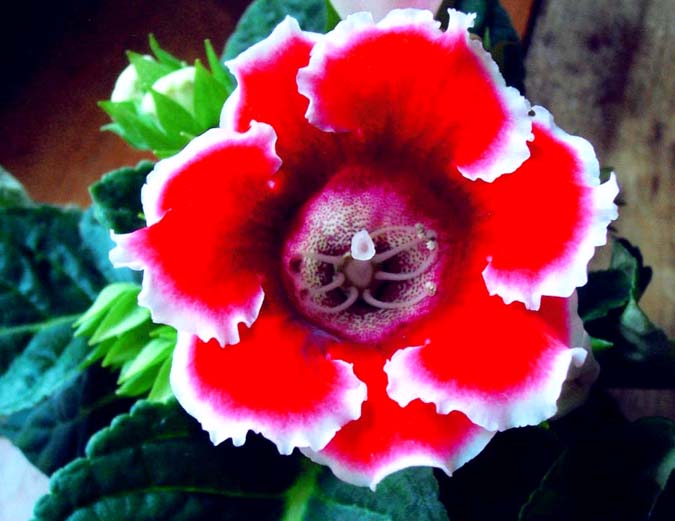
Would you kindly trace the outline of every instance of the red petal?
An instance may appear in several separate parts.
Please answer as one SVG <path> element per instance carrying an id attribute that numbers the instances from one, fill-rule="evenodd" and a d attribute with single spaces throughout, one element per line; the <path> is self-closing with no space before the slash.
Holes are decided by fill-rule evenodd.
<path id="1" fill-rule="evenodd" d="M 238 342 L 238 323 L 250 326 L 256 318 L 263 300 L 261 277 L 265 258 L 264 241 L 251 218 L 260 212 L 260 202 L 271 193 L 267 183 L 279 165 L 279 159 L 274 153 L 274 133 L 268 125 L 256 124 L 245 135 L 214 129 L 195 139 L 179 154 L 158 163 L 143 189 L 143 205 L 150 226 L 127 235 L 112 235 L 118 246 L 109 254 L 114 264 L 144 270 L 143 288 L 138 301 L 149 308 L 155 321 L 166 323 L 206 340 L 216 338 L 222 344 Z"/>
<path id="2" fill-rule="evenodd" d="M 575 288 L 587 283 L 586 267 L 594 252 L 595 247 L 606 243 L 606 227 L 617 215 L 617 209 L 613 202 L 619 190 L 613 175 L 603 186 L 599 184 L 599 167 L 592 146 L 582 138 L 571 136 L 555 126 L 551 115 L 543 108 L 537 106 L 534 127 L 535 141 L 530 145 L 531 157 L 513 175 L 501 177 L 478 192 L 483 194 L 480 204 L 490 212 L 490 217 L 485 221 L 480 240 L 484 242 L 489 264 L 482 273 L 490 294 L 499 294 L 507 304 L 516 300 L 525 303 L 528 308 L 537 310 L 542 295 L 569 297 Z"/>
<path id="3" fill-rule="evenodd" d="M 531 121 L 527 114 L 530 107 L 515 89 L 507 88 L 494 63 L 478 42 L 471 40 L 467 29 L 473 24 L 473 16 L 450 10 L 450 25 L 446 32 L 440 31 L 430 12 L 409 9 L 393 11 L 375 26 L 369 13 L 360 13 L 350 16 L 315 45 L 309 65 L 298 73 L 299 91 L 310 99 L 307 118 L 319 128 L 330 131 L 355 131 L 368 142 L 380 143 L 387 153 L 403 150 L 418 157 L 441 156 L 448 166 L 457 167 L 467 178 L 491 180 L 504 173 L 514 171 L 529 155 L 526 142 L 531 136 Z"/>
<path id="4" fill-rule="evenodd" d="M 324 354 L 324 345 L 305 328 L 280 315 L 271 314 L 268 310 L 263 312 L 251 329 L 244 331 L 239 344 L 222 348 L 214 341 L 204 343 L 189 335 L 181 334 L 174 355 L 171 376 L 172 389 L 177 398 L 186 411 L 200 421 L 204 429 L 208 431 L 214 444 L 231 438 L 236 446 L 243 444 L 249 430 L 259 433 L 275 443 L 281 453 L 288 454 L 296 447 L 323 448 L 342 425 L 360 416 L 361 406 L 366 396 L 366 386 L 354 376 L 351 365 L 339 360 L 332 360 Z"/>
<path id="5" fill-rule="evenodd" d="M 499 430 L 538 423 L 556 414 L 556 403 L 571 362 L 586 357 L 583 348 L 568 348 L 576 331 L 573 326 L 575 318 L 570 312 L 567 299 L 545 298 L 539 312 L 528 311 L 520 304 L 505 305 L 498 297 L 488 297 L 484 289 L 478 287 L 470 294 L 453 296 L 453 303 L 438 310 L 408 336 L 409 343 L 417 346 L 399 350 L 385 368 L 389 376 L 388 394 L 403 406 L 416 398 L 435 404 L 439 412 L 462 411 L 475 423 L 489 430 Z"/>
<path id="6" fill-rule="evenodd" d="M 448 415 L 438 415 L 432 405 L 416 401 L 403 408 L 389 398 L 386 393 L 386 376 L 382 369 L 385 359 L 381 354 L 358 352 L 354 356 L 359 358 L 355 365 L 357 376 L 368 383 L 368 398 L 363 407 L 362 415 L 359 419 L 344 426 L 322 451 L 302 449 L 303 453 L 318 463 L 328 465 L 339 478 L 352 484 L 369 486 L 374 490 L 377 484 L 389 474 L 410 466 L 432 466 L 440 468 L 449 474 L 474 457 L 484 448 L 494 434 L 471 423 L 463 414 L 455 412 Z"/>
<path id="7" fill-rule="evenodd" d="M 319 35 L 301 31 L 296 20 L 287 16 L 266 39 L 251 47 L 227 64 L 238 81 L 238 87 L 225 104 L 221 118 L 221 127 L 245 131 L 252 121 L 264 122 L 273 126 L 278 136 L 277 152 L 283 159 L 285 168 L 294 171 L 310 164 L 316 171 L 316 160 L 308 162 L 306 158 L 326 155 L 333 139 L 308 123 L 304 116 L 309 102 L 306 98 L 298 93 L 296 77 L 299 68 L 304 67 L 309 61 L 310 52 Z"/>

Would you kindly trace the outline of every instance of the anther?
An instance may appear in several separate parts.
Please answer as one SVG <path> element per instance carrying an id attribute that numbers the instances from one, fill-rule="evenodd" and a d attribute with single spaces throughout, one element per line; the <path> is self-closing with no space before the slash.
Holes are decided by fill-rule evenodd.
<path id="1" fill-rule="evenodd" d="M 426 291 L 429 296 L 432 296 L 436 294 L 437 288 L 436 284 L 430 281 L 426 281 L 428 282 L 425 282 L 424 287 Z"/>

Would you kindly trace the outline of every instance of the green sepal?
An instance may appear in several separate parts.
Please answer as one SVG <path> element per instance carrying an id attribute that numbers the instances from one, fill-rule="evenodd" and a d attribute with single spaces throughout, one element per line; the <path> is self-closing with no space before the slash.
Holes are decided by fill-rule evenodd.
<path id="1" fill-rule="evenodd" d="M 138 294 L 138 287 L 135 283 L 121 282 L 111 284 L 102 289 L 91 307 L 74 322 L 75 330 L 75 336 L 91 336 L 99 326 L 104 316 L 118 299 L 124 294 L 132 292 L 136 295 Z"/>
<path id="2" fill-rule="evenodd" d="M 168 67 L 172 70 L 177 70 L 186 67 L 187 63 L 174 56 L 170 53 L 163 49 L 162 49 L 154 35 L 152 33 L 148 35 L 149 46 L 159 63 Z"/>
<path id="3" fill-rule="evenodd" d="M 162 128 L 167 135 L 182 143 L 181 148 L 191 140 L 195 136 L 201 132 L 201 128 L 194 116 L 178 103 L 169 97 L 151 88 L 149 91 L 154 102 L 158 120 Z"/>
<path id="4" fill-rule="evenodd" d="M 214 79 L 220 83 L 226 90 L 230 94 L 233 90 L 235 85 L 235 81 L 233 77 L 220 59 L 215 51 L 209 39 L 204 41 L 207 59 L 211 73 Z"/>
<path id="5" fill-rule="evenodd" d="M 177 152 L 185 141 L 181 136 L 170 136 L 163 131 L 150 114 L 141 114 L 135 103 L 131 101 L 118 102 L 106 101 L 100 101 L 99 106 L 110 116 L 114 123 L 110 125 L 106 125 L 101 129 L 115 132 L 132 146 L 142 150 L 163 150 Z"/>
<path id="6" fill-rule="evenodd" d="M 150 89 L 155 82 L 161 78 L 180 68 L 179 66 L 170 65 L 166 63 L 159 62 L 152 58 L 131 51 L 127 51 L 127 56 L 130 63 L 134 66 L 140 82 L 144 89 Z"/>
<path id="7" fill-rule="evenodd" d="M 194 90 L 194 107 L 196 120 L 201 128 L 206 129 L 218 126 L 220 115 L 223 105 L 229 94 L 225 86 L 209 73 L 199 60 L 196 60 L 195 65 Z"/>
<path id="8" fill-rule="evenodd" d="M 326 10 L 326 24 L 324 32 L 330 32 L 342 20 L 333 5 L 331 0 L 325 0 Z"/>

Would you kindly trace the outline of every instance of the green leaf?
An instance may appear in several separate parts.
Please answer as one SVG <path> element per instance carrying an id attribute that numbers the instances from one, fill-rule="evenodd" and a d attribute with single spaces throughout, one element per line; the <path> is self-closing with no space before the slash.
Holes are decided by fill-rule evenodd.
<path id="1" fill-rule="evenodd" d="M 61 209 L 48 206 L 35 206 L 28 208 L 15 208 L 0 210 L 0 306 L 4 312 L 0 315 L 0 422 L 9 426 L 18 417 L 30 418 L 33 413 L 50 410 L 47 404 L 81 374 L 81 364 L 89 349 L 85 340 L 73 337 L 73 323 L 91 304 L 106 283 L 127 278 L 128 270 L 113 270 L 102 251 L 110 242 L 107 231 L 95 223 L 91 214 L 73 208 Z M 63 444 L 74 442 L 64 437 Z M 32 451 L 40 450 L 33 445 Z M 41 422 L 48 423 L 43 416 Z"/>
<path id="2" fill-rule="evenodd" d="M 609 269 L 590 273 L 588 285 L 578 289 L 580 314 L 584 320 L 584 324 L 591 336 L 604 341 L 604 347 L 595 354 L 602 368 L 601 377 L 604 384 L 616 387 L 648 387 L 653 388 L 670 387 L 675 379 L 675 351 L 664 331 L 655 326 L 639 307 L 638 301 L 651 279 L 651 268 L 644 266 L 640 250 L 625 240 L 621 239 L 614 242 L 612 256 Z"/>
<path id="3" fill-rule="evenodd" d="M 33 204 L 31 199 L 20 182 L 1 166 L 0 167 L 0 209 L 14 207 L 19 207 L 32 206 Z"/>
<path id="4" fill-rule="evenodd" d="M 521 507 L 562 451 L 562 445 L 553 432 L 538 427 L 526 427 L 498 433 L 486 448 L 474 459 L 456 471 L 450 479 L 441 472 L 435 472 L 440 485 L 441 497 L 451 520 L 474 521 L 515 519 Z"/>
<path id="5" fill-rule="evenodd" d="M 12 414 L 35 405 L 59 388 L 63 382 L 79 373 L 79 364 L 84 357 L 88 349 L 85 341 L 81 339 L 74 339 L 72 335 L 72 320 L 65 316 L 63 320 L 56 320 L 49 326 L 42 325 L 22 350 L 12 361 L 7 369 L 0 377 L 0 417 Z"/>
<path id="6" fill-rule="evenodd" d="M 226 45 L 223 58 L 228 59 L 233 58 L 254 44 L 266 38 L 279 23 L 288 15 L 296 19 L 303 30 L 324 33 L 334 20 L 334 14 L 330 13 L 325 0 L 254 0 L 246 10 L 242 16 Z"/>
<path id="7" fill-rule="evenodd" d="M 194 104 L 195 116 L 201 129 L 204 130 L 218 126 L 220 115 L 223 105 L 229 94 L 229 91 L 207 71 L 198 59 L 195 63 L 194 90 Z"/>
<path id="8" fill-rule="evenodd" d="M 118 417 L 110 427 L 93 436 L 86 449 L 86 457 L 75 461 L 53 475 L 50 487 L 51 493 L 41 499 L 35 507 L 35 518 L 40 521 L 72 519 L 141 520 L 238 519 L 304 521 L 321 519 L 397 521 L 417 521 L 446 520 L 447 516 L 436 498 L 437 488 L 430 470 L 410 469 L 392 476 L 381 483 L 376 494 L 365 488 L 351 486 L 337 480 L 328 469 L 316 466 L 299 456 L 281 456 L 270 443 L 253 435 L 243 447 L 235 448 L 228 442 L 214 448 L 197 423 L 172 402 L 164 404 L 137 403 L 129 414 Z"/>
<path id="9" fill-rule="evenodd" d="M 648 517 L 675 466 L 675 422 L 662 418 L 646 418 L 638 421 L 601 438 L 596 437 L 580 441 L 565 452 L 551 469 L 520 515 L 520 521 L 603 521 L 632 521 Z"/>
<path id="10" fill-rule="evenodd" d="M 145 226 L 140 195 L 141 189 L 147 176 L 155 165 L 148 161 L 142 161 L 134 167 L 124 167 L 107 173 L 97 182 L 90 186 L 89 190 L 94 204 L 94 211 L 97 218 L 104 226 L 111 229 L 116 233 L 129 233 Z"/>
<path id="11" fill-rule="evenodd" d="M 113 375 L 99 367 L 92 367 L 85 372 L 77 375 L 66 382 L 55 393 L 51 394 L 34 407 L 22 410 L 12 415 L 0 417 L 0 434 L 10 439 L 36 467 L 45 473 L 49 474 L 76 458 L 83 456 L 86 443 L 92 434 L 108 424 L 112 418 L 128 409 L 130 405 L 129 401 L 119 399 L 114 395 L 115 381 Z"/>

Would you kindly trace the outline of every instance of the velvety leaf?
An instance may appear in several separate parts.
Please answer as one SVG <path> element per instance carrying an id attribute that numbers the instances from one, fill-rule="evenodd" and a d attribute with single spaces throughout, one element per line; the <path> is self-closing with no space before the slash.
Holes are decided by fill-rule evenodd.
<path id="1" fill-rule="evenodd" d="M 308 31 L 324 33 L 331 23 L 334 23 L 334 14 L 329 12 L 325 0 L 254 0 L 245 11 L 225 46 L 224 58 L 229 59 L 233 58 L 252 45 L 266 38 L 279 23 L 288 15 L 297 19 L 302 29 Z"/>
<path id="2" fill-rule="evenodd" d="M 555 434 L 548 430 L 538 427 L 526 427 L 498 433 L 484 450 L 474 459 L 459 469 L 449 478 L 440 471 L 435 472 L 440 485 L 441 497 L 451 520 L 472 521 L 494 520 L 505 521 L 516 519 L 522 505 L 536 488 L 552 464 L 559 456 L 563 447 Z"/>
<path id="3" fill-rule="evenodd" d="M 448 521 L 448 515 L 438 497 L 438 485 L 430 468 L 413 468 L 400 471 L 388 477 L 379 484 L 375 494 L 366 488 L 353 486 L 336 479 L 328 469 L 320 468 L 316 471 L 318 477 L 314 491 L 310 494 L 308 504 L 302 519 L 308 521 L 317 519 L 353 521 L 368 520 L 396 521 L 421 520 Z"/>
<path id="4" fill-rule="evenodd" d="M 298 455 L 280 456 L 272 444 L 253 435 L 243 447 L 235 448 L 229 443 L 214 447 L 196 422 L 186 414 L 172 401 L 165 404 L 136 403 L 130 414 L 118 417 L 110 427 L 93 436 L 86 449 L 86 457 L 75 461 L 53 475 L 50 487 L 51 493 L 41 499 L 35 509 L 36 520 L 86 519 L 126 520 L 241 519 L 299 521 L 323 519 L 408 521 L 447 520 L 442 506 L 435 499 L 436 485 L 430 472 L 412 469 L 395 475 L 382 482 L 374 495 L 369 489 L 349 486 L 339 481 L 326 469 L 313 464 Z"/>
<path id="5" fill-rule="evenodd" d="M 0 434 L 10 439 L 36 467 L 46 474 L 50 474 L 73 459 L 83 456 L 86 443 L 92 434 L 108 424 L 113 417 L 121 413 L 131 405 L 128 401 L 120 400 L 114 395 L 115 379 L 109 372 L 98 367 L 92 367 L 85 372 L 77 374 L 67 381 L 55 392 L 41 401 L 34 407 L 22 410 L 12 415 L 0 417 Z"/>
<path id="6" fill-rule="evenodd" d="M 612 257 L 608 270 L 590 273 L 588 285 L 578 289 L 579 301 L 579 310 L 587 330 L 593 337 L 609 342 L 613 346 L 597 352 L 597 358 L 602 368 L 601 379 L 607 385 L 617 387 L 648 387 L 652 388 L 671 387 L 675 377 L 675 350 L 664 331 L 652 323 L 639 306 L 638 301 L 651 279 L 651 268 L 644 266 L 640 250 L 625 240 L 621 239 L 614 242 Z"/>
<path id="7" fill-rule="evenodd" d="M 675 422 L 662 418 L 648 418 L 634 422 L 601 438 L 595 437 L 581 441 L 566 451 L 554 465 L 521 513 L 520 521 L 632 521 L 647 518 L 675 467 Z"/>
<path id="8" fill-rule="evenodd" d="M 90 186 L 89 190 L 93 201 L 95 214 L 98 220 L 106 227 L 117 233 L 129 233 L 145 226 L 140 196 L 141 188 L 147 176 L 155 165 L 148 161 L 142 161 L 134 167 L 125 167 L 107 173 L 97 182 Z"/>
<path id="9" fill-rule="evenodd" d="M 46 206 L 0 210 L 0 306 L 4 312 L 0 315 L 0 422 L 8 425 L 18 417 L 30 418 L 50 411 L 47 401 L 52 400 L 77 378 L 81 371 L 81 364 L 89 350 L 86 340 L 73 337 L 73 323 L 91 304 L 106 283 L 129 278 L 129 270 L 114 270 L 107 260 L 107 248 L 110 240 L 106 231 L 94 221 L 92 215 L 73 208 L 63 209 Z M 72 443 L 64 437 L 63 444 Z M 40 451 L 33 444 L 31 450 Z M 42 416 L 43 425 L 48 421 Z"/>
<path id="10" fill-rule="evenodd" d="M 0 209 L 5 208 L 31 206 L 33 203 L 31 199 L 20 182 L 1 166 L 0 167 Z"/>

